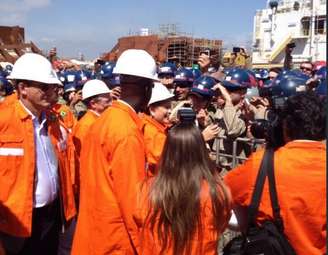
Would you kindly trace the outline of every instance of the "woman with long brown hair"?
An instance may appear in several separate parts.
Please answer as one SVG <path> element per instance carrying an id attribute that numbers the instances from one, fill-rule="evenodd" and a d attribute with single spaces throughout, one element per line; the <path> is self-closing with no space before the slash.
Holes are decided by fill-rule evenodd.
<path id="1" fill-rule="evenodd" d="M 191 254 L 217 254 L 218 238 L 229 222 L 231 206 L 229 189 L 224 185 L 210 159 L 201 133 L 192 120 L 180 122 L 169 130 L 167 138 L 158 167 L 158 174 L 142 184 L 138 198 L 135 219 L 140 231 L 140 254 L 170 254 L 174 255 Z"/>

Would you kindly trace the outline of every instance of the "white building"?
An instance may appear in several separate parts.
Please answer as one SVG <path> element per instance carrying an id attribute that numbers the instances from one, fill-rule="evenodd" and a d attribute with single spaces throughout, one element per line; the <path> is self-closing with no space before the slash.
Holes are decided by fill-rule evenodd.
<path id="1" fill-rule="evenodd" d="M 326 39 L 327 26 L 326 19 L 326 0 L 303 0 L 293 1 L 289 0 L 273 1 L 272 0 L 267 2 L 267 8 L 262 10 L 257 10 L 254 20 L 253 41 L 253 49 L 252 58 L 253 68 L 283 67 L 285 53 L 285 48 L 288 43 L 294 42 L 296 45 L 292 53 L 294 66 L 297 66 L 300 62 L 308 60 L 315 61 L 326 60 L 326 48 L 327 44 Z"/>

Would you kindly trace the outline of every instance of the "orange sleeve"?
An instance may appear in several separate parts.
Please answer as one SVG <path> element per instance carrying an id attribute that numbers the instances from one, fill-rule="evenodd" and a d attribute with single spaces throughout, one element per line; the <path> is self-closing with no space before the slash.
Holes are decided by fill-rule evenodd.
<path id="1" fill-rule="evenodd" d="M 234 208 L 236 205 L 243 206 L 247 206 L 251 198 L 255 183 L 257 174 L 260 164 L 264 152 L 263 150 L 252 154 L 243 164 L 234 169 L 230 170 L 224 178 L 224 182 L 227 184 L 230 189 L 232 196 Z"/>
<path id="2" fill-rule="evenodd" d="M 139 246 L 139 242 L 137 225 L 133 219 L 134 203 L 135 196 L 138 184 L 141 181 L 145 178 L 145 157 L 142 139 L 137 136 L 130 135 L 118 143 L 112 155 L 111 168 L 111 175 L 113 182 L 113 189 L 127 230 L 131 238 L 135 248 L 138 250 Z"/>
<path id="3" fill-rule="evenodd" d="M 158 162 L 162 153 L 164 145 L 166 139 L 166 135 L 160 132 L 152 132 L 154 133 L 146 134 L 145 135 L 145 139 L 147 154 L 147 159 L 148 163 L 156 165 Z"/>
<path id="4" fill-rule="evenodd" d="M 80 157 L 81 149 L 81 144 L 83 140 L 84 140 L 89 129 L 89 126 L 83 125 L 77 125 L 74 130 L 73 133 L 73 139 L 77 155 Z"/>

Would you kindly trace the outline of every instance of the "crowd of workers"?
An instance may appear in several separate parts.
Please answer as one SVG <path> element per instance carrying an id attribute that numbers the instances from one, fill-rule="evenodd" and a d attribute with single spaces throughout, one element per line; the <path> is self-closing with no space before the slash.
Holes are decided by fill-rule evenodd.
<path id="1" fill-rule="evenodd" d="M 298 69 L 289 70 L 276 68 L 253 70 L 238 67 L 210 69 L 210 58 L 205 54 L 199 55 L 198 68 L 178 67 L 173 63 L 156 63 L 146 51 L 132 49 L 122 52 L 116 63 L 97 60 L 92 70 L 75 66 L 60 60 L 51 61 L 38 54 L 26 53 L 11 66 L 4 67 L 0 75 L 0 254 L 206 254 L 217 254 L 220 235 L 229 228 L 243 232 L 243 210 L 249 204 L 265 146 L 275 149 L 275 175 L 285 234 L 298 254 L 324 254 L 326 250 L 326 180 L 325 110 L 327 85 L 325 64 L 302 63 Z M 259 210 L 258 223 L 272 216 L 269 192 L 266 186 Z M 234 145 L 239 138 L 245 140 Z"/>

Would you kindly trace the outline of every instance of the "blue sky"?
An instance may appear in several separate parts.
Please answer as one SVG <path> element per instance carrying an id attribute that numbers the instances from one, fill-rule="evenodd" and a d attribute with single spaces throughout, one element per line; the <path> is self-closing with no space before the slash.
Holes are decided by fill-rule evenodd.
<path id="1" fill-rule="evenodd" d="M 153 31 L 158 31 L 159 24 L 175 23 L 179 25 L 180 30 L 200 38 L 223 39 L 225 48 L 230 48 L 234 45 L 246 45 L 252 40 L 253 18 L 257 9 L 263 9 L 266 5 L 266 0 L 243 0 L 238 1 L 228 0 L 211 0 L 207 1 L 195 0 L 184 1 L 172 0 L 95 0 L 91 1 L 81 0 L 0 0 L 0 25 L 19 25 L 25 27 L 25 34 L 27 41 L 31 40 L 42 49 L 46 51 L 57 45 L 58 56 L 77 57 L 81 51 L 87 59 L 95 58 L 104 52 L 110 51 L 119 37 L 128 35 L 129 31 L 136 32 L 141 28 L 149 28 Z"/>

